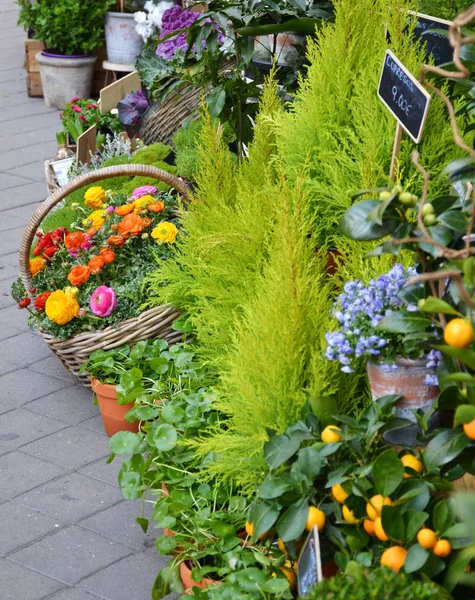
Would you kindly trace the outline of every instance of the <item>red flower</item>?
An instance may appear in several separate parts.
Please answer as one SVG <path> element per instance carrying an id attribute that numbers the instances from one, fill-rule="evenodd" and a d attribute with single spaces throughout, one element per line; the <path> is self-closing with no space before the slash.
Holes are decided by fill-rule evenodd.
<path id="1" fill-rule="evenodd" d="M 54 245 L 54 242 L 53 237 L 51 233 L 48 233 L 40 237 L 38 243 L 33 251 L 33 256 L 37 256 L 41 255 L 44 251 L 46 249 Z"/>
<path id="2" fill-rule="evenodd" d="M 48 292 L 43 292 L 42 294 L 38 295 L 35 301 L 34 305 L 37 312 L 41 312 L 44 311 L 46 301 L 51 294 L 52 292 L 46 291 Z"/>
<path id="3" fill-rule="evenodd" d="M 98 105 L 94 103 L 91 103 L 87 105 L 88 110 L 89 109 L 93 109 L 91 108 L 97 109 L 98 107 Z"/>
<path id="4" fill-rule="evenodd" d="M 59 227 L 53 232 L 52 236 L 54 240 L 54 241 L 58 242 L 59 241 L 63 241 L 65 236 L 69 233 L 66 227 Z"/>
<path id="5" fill-rule="evenodd" d="M 70 103 L 73 103 L 81 99 L 80 98 L 79 96 L 78 96 L 73 97 L 70 101 Z"/>
<path id="6" fill-rule="evenodd" d="M 18 307 L 21 308 L 26 308 L 31 302 L 30 298 L 26 297 L 24 298 L 22 298 L 18 303 Z"/>
<path id="7" fill-rule="evenodd" d="M 81 113 L 82 111 L 82 110 L 79 106 L 72 104 L 74 105 L 71 105 L 72 110 L 77 113 Z"/>
<path id="8" fill-rule="evenodd" d="M 56 252 L 60 249 L 59 246 L 52 245 L 54 246 L 50 246 L 43 251 L 42 256 L 47 258 L 49 259 L 53 257 Z"/>
<path id="9" fill-rule="evenodd" d="M 86 118 L 82 115 L 80 115 L 79 118 L 80 121 L 84 123 L 88 123 L 87 122 Z"/>

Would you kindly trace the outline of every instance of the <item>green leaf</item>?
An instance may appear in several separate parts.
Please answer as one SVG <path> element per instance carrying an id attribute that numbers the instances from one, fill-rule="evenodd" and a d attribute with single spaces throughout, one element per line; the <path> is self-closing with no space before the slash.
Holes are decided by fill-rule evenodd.
<path id="1" fill-rule="evenodd" d="M 164 407 L 161 413 L 161 417 L 166 421 L 170 423 L 173 423 L 181 421 L 184 419 L 186 414 L 184 409 L 169 402 Z"/>
<path id="2" fill-rule="evenodd" d="M 164 357 L 158 357 L 153 359 L 148 363 L 153 371 L 158 374 L 164 374 L 168 371 L 169 367 L 169 361 Z"/>
<path id="3" fill-rule="evenodd" d="M 404 541 L 406 533 L 404 520 L 400 508 L 392 506 L 383 506 L 381 513 L 381 519 L 383 528 L 387 536 L 391 539 L 397 542 L 401 542 Z"/>
<path id="4" fill-rule="evenodd" d="M 266 461 L 270 469 L 274 469 L 279 467 L 295 454 L 300 447 L 300 441 L 294 438 L 289 438 L 286 436 L 282 435 L 272 437 L 264 446 L 264 453 Z"/>
<path id="5" fill-rule="evenodd" d="M 415 285 L 405 286 L 399 291 L 397 295 L 405 304 L 410 304 L 417 305 L 419 301 L 424 298 L 424 290 L 423 286 L 417 284 L 413 284 Z"/>
<path id="6" fill-rule="evenodd" d="M 433 199 L 431 203 L 434 208 L 436 214 L 439 215 L 449 210 L 458 200 L 458 196 L 449 195 L 447 196 L 441 196 L 437 198 Z"/>
<path id="7" fill-rule="evenodd" d="M 440 537 L 444 536 L 446 530 L 450 528 L 455 523 L 456 515 L 456 508 L 454 498 L 449 500 L 442 500 L 438 502 L 433 511 L 432 517 L 434 528 L 439 538 Z"/>
<path id="8" fill-rule="evenodd" d="M 314 19 L 303 17 L 296 17 L 279 24 L 275 24 L 252 26 L 241 27 L 236 30 L 241 36 L 249 36 L 254 37 L 279 33 L 292 32 L 307 33 L 305 34 L 313 35 L 317 26 L 321 23 L 321 19 Z"/>
<path id="9" fill-rule="evenodd" d="M 147 441 L 154 447 L 163 452 L 166 452 L 172 449 L 175 445 L 177 441 L 177 431 L 172 425 L 166 424 L 162 424 L 151 430 L 147 435 Z"/>
<path id="10" fill-rule="evenodd" d="M 411 509 L 418 512 L 424 511 L 429 504 L 431 497 L 428 485 L 426 482 L 419 479 L 405 479 L 399 490 L 399 494 L 402 494 L 400 498 L 404 497 L 408 498 L 416 489 L 419 493 L 415 496 L 411 497 L 401 506 L 405 511 L 409 512 Z"/>
<path id="11" fill-rule="evenodd" d="M 394 219 L 389 220 L 381 225 L 369 220 L 369 216 L 372 210 L 381 204 L 379 200 L 363 200 L 350 207 L 345 213 L 342 218 L 339 226 L 340 232 L 352 239 L 359 241 L 370 241 L 379 239 L 388 235 L 397 228 L 398 222 Z"/>
<path id="12" fill-rule="evenodd" d="M 404 466 L 397 456 L 396 452 L 392 449 L 388 449 L 377 457 L 373 466 L 373 475 L 375 486 L 378 492 L 385 497 L 389 496 L 396 490 L 403 480 L 404 470 Z"/>
<path id="13" fill-rule="evenodd" d="M 410 548 L 406 556 L 404 567 L 404 571 L 409 574 L 420 570 L 426 563 L 430 555 L 429 551 L 423 548 L 418 544 L 416 544 Z"/>
<path id="14" fill-rule="evenodd" d="M 463 450 L 469 445 L 470 439 L 462 432 L 458 430 L 448 429 L 440 433 L 430 441 L 425 451 L 422 456 L 426 469 L 430 472 L 450 462 L 460 455 Z"/>
<path id="15" fill-rule="evenodd" d="M 289 583 L 287 579 L 282 577 L 277 577 L 267 580 L 261 587 L 262 591 L 266 592 L 273 595 L 276 594 L 279 598 L 283 592 L 289 589 Z"/>
<path id="16" fill-rule="evenodd" d="M 431 321 L 417 312 L 397 311 L 386 316 L 381 320 L 376 328 L 377 330 L 395 333 L 412 333 L 426 330 L 431 323 Z"/>
<path id="17" fill-rule="evenodd" d="M 280 496 L 287 491 L 291 490 L 295 484 L 290 479 L 276 476 L 269 474 L 264 481 L 261 486 L 257 494 L 258 497 L 265 499 L 272 499 L 276 498 Z"/>
<path id="18" fill-rule="evenodd" d="M 207 97 L 207 103 L 211 118 L 215 119 L 219 117 L 224 107 L 226 99 L 226 93 L 223 87 L 217 85 L 213 90 Z"/>
<path id="19" fill-rule="evenodd" d="M 128 500 L 136 500 L 140 498 L 142 494 L 143 489 L 142 479 L 140 475 L 136 472 L 132 471 L 125 471 L 125 472 L 121 469 L 118 476 L 118 482 L 121 487 L 124 498 Z"/>
<path id="20" fill-rule="evenodd" d="M 140 444 L 140 439 L 139 435 L 131 432 L 125 431 L 120 431 L 112 436 L 109 442 L 109 446 L 111 450 L 114 454 L 132 454 L 138 451 Z"/>
<path id="21" fill-rule="evenodd" d="M 445 225 L 451 229 L 458 232 L 465 232 L 467 228 L 468 222 L 468 216 L 460 211 L 456 210 L 452 210 L 447 212 L 443 213 L 438 216 L 438 220 Z"/>
<path id="22" fill-rule="evenodd" d="M 308 500 L 304 498 L 299 502 L 289 507 L 280 519 L 277 528 L 278 534 L 283 542 L 287 542 L 298 539 L 305 529 L 305 527 L 308 515 Z"/>
<path id="23" fill-rule="evenodd" d="M 149 519 L 141 517 L 137 517 L 135 520 L 140 526 L 143 532 L 146 533 L 147 533 L 149 525 Z"/>
<path id="24" fill-rule="evenodd" d="M 448 246 L 452 239 L 452 233 L 450 229 L 443 225 L 437 225 L 430 228 L 430 232 L 432 239 L 438 243 L 443 246 Z M 438 257 L 441 252 L 432 244 L 424 242 L 418 242 L 418 246 L 425 252 L 431 255 L 431 256 Z"/>
<path id="25" fill-rule="evenodd" d="M 460 425 L 469 423 L 475 419 L 475 406 L 469 405 L 462 405 L 457 407 L 454 418 L 454 428 Z"/>
<path id="26" fill-rule="evenodd" d="M 253 532 L 253 537 L 256 538 L 270 530 L 279 516 L 280 512 L 278 508 L 273 504 L 265 502 L 258 502 L 252 507 L 250 517 L 254 527 Z"/>
<path id="27" fill-rule="evenodd" d="M 421 312 L 436 313 L 448 314 L 455 315 L 459 315 L 460 313 L 446 302 L 436 297 L 430 296 L 425 301 L 421 308 Z"/>
<path id="28" fill-rule="evenodd" d="M 178 564 L 174 565 L 172 561 L 171 563 L 161 570 L 156 577 L 152 590 L 152 600 L 161 600 L 166 596 L 172 592 L 182 594 L 185 590 L 180 577 Z"/>
<path id="29" fill-rule="evenodd" d="M 155 545 L 158 551 L 162 555 L 168 555 L 172 554 L 172 553 L 175 548 L 177 544 L 175 537 L 169 537 L 165 535 L 161 535 L 158 539 L 155 540 Z"/>
<path id="30" fill-rule="evenodd" d="M 404 515 L 405 522 L 406 526 L 406 541 L 410 542 L 411 541 L 416 538 L 417 534 L 424 524 L 428 518 L 429 514 L 425 512 L 418 512 L 410 508 Z"/>
<path id="31" fill-rule="evenodd" d="M 300 469 L 302 473 L 306 475 L 310 480 L 314 479 L 320 473 L 321 467 L 321 456 L 319 452 L 315 448 L 311 447 L 307 447 L 302 449 L 298 453 L 298 458 L 296 463 Z"/>

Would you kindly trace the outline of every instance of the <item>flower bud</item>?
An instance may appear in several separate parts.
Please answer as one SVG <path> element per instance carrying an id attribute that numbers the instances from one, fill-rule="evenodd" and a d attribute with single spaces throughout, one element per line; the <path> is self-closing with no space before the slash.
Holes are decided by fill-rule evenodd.
<path id="1" fill-rule="evenodd" d="M 141 239 L 145 240 L 149 238 L 149 234 L 148 233 L 144 233 L 143 235 L 142 233 Z"/>

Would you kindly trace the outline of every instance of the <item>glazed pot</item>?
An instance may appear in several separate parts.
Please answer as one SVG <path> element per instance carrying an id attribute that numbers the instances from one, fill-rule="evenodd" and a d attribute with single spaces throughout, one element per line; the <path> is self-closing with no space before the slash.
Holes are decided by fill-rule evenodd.
<path id="1" fill-rule="evenodd" d="M 40 74 L 45 104 L 49 107 L 64 109 L 65 105 L 74 97 L 85 98 L 90 98 L 94 66 L 97 57 L 91 55 L 75 56 L 67 56 L 54 54 L 43 50 L 35 57 L 40 66 Z"/>
<path id="2" fill-rule="evenodd" d="M 425 378 L 429 375 L 434 375 L 436 370 L 428 367 L 425 359 L 415 360 L 399 357 L 394 364 L 387 364 L 380 362 L 368 361 L 367 366 L 371 392 L 373 400 L 389 395 L 398 395 L 403 396 L 395 403 L 395 416 L 416 423 L 415 412 L 420 409 L 426 413 L 433 408 L 440 391 L 438 386 L 425 383 Z M 416 424 L 399 432 L 391 432 L 384 437 L 392 443 L 409 443 L 414 442 L 418 428 Z M 436 425 L 438 421 L 438 415 L 433 415 L 432 426 Z"/>
<path id="3" fill-rule="evenodd" d="M 191 569 L 189 563 L 185 561 L 180 563 L 180 577 L 185 590 L 184 594 L 188 595 L 192 595 L 192 588 L 196 587 L 200 589 L 205 589 L 212 585 L 221 585 L 221 582 L 217 581 L 207 578 L 203 578 L 201 582 L 198 583 L 193 580 L 191 576 Z"/>
<path id="4" fill-rule="evenodd" d="M 97 397 L 99 407 L 103 421 L 105 430 L 108 436 L 111 437 L 116 433 L 120 431 L 129 431 L 134 433 L 138 433 L 139 423 L 138 419 L 131 423 L 125 420 L 125 416 L 132 408 L 132 404 L 119 405 L 117 401 L 117 395 L 116 386 L 102 383 L 92 377 L 91 382 L 93 391 Z"/>
<path id="5" fill-rule="evenodd" d="M 133 65 L 142 48 L 142 39 L 135 29 L 136 25 L 133 14 L 114 12 L 106 12 L 105 29 L 107 53 L 108 61 L 115 64 L 122 64 Z"/>

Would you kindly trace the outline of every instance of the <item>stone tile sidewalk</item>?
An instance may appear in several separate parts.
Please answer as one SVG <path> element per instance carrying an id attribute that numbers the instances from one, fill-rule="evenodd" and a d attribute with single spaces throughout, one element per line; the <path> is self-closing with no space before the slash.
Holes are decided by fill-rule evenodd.
<path id="1" fill-rule="evenodd" d="M 56 148 L 55 133 L 58 127 L 58 111 L 46 108 L 42 99 L 27 98 L 24 68 L 24 31 L 16 25 L 18 9 L 13 0 L 0 0 L 0 35 L 2 50 L 0 57 L 0 449 L 0 600 L 148 600 L 155 575 L 160 567 L 160 559 L 153 545 L 153 533 L 145 536 L 134 520 L 140 513 L 140 504 L 123 500 L 117 481 L 120 460 L 106 466 L 108 443 L 97 408 L 92 403 L 91 392 L 76 383 L 37 335 L 28 330 L 25 311 L 19 311 L 9 294 L 10 286 L 18 272 L 18 252 L 24 228 L 33 212 L 47 194 L 42 170 L 44 160 L 53 156 Z"/>

